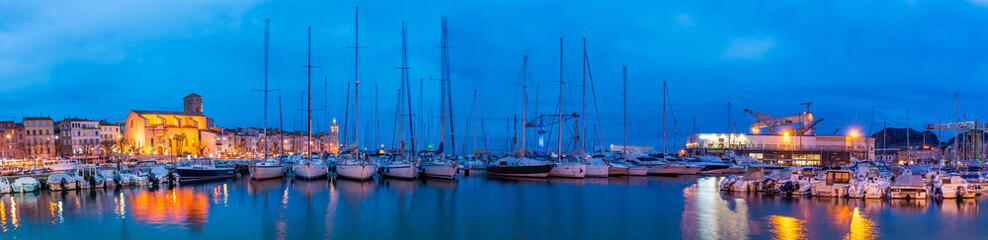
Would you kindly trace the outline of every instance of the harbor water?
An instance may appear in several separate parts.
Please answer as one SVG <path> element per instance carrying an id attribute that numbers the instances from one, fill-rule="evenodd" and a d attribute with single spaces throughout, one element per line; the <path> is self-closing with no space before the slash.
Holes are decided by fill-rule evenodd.
<path id="1" fill-rule="evenodd" d="M 623 177 L 572 179 L 519 179 L 484 176 L 460 176 L 453 180 L 400 180 L 382 179 L 360 182 L 339 179 L 303 180 L 285 178 L 258 182 L 243 178 L 184 184 L 171 188 L 148 189 L 134 187 L 117 189 L 7 194 L 0 196 L 0 239 L 410 239 L 849 239 L 978 239 L 988 236 L 988 219 L 979 213 L 984 199 L 933 201 L 864 200 L 768 196 L 757 194 L 729 194 L 718 191 L 720 176 L 673 177 Z"/>

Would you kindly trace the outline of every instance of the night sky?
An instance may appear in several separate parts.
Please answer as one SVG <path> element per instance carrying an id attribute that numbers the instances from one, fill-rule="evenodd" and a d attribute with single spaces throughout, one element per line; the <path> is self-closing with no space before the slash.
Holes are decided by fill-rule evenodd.
<path id="1" fill-rule="evenodd" d="M 528 116 L 556 113 L 559 105 L 559 37 L 564 38 L 562 111 L 580 112 L 582 100 L 582 38 L 586 38 L 600 119 L 599 124 L 588 92 L 588 133 L 600 126 L 604 144 L 622 143 L 622 66 L 628 66 L 628 140 L 633 145 L 660 145 L 663 81 L 667 81 L 681 143 L 691 132 L 728 132 L 728 102 L 735 131 L 746 132 L 753 118 L 741 110 L 746 108 L 782 117 L 806 111 L 803 102 L 814 102 L 809 110 L 826 119 L 818 127 L 818 134 L 846 133 L 849 129 L 878 131 L 882 126 L 905 127 L 907 109 L 911 128 L 953 119 L 954 92 L 959 91 L 957 118 L 984 121 L 984 90 L 988 83 L 988 1 L 510 1 L 251 1 L 247 0 L 91 1 L 0 1 L 0 120 L 19 119 L 24 116 L 78 117 L 122 121 L 130 110 L 182 110 L 182 98 L 192 92 L 204 96 L 204 111 L 220 127 L 262 126 L 263 69 L 264 19 L 270 19 L 270 89 L 269 124 L 277 128 L 280 96 L 285 129 L 302 129 L 301 94 L 306 89 L 306 27 L 312 28 L 313 85 L 316 130 L 323 130 L 327 115 L 343 123 L 347 84 L 354 80 L 354 24 L 354 7 L 360 5 L 360 88 L 361 134 L 375 133 L 375 100 L 382 144 L 391 144 L 400 74 L 401 22 L 407 22 L 411 86 L 418 138 L 438 141 L 440 72 L 440 17 L 448 16 L 452 87 L 458 146 L 468 134 L 466 119 L 473 116 L 473 90 L 477 90 L 477 115 L 485 120 L 491 149 L 505 145 L 506 118 L 522 112 L 522 57 L 528 55 Z M 670 142 L 674 131 L 671 112 L 667 123 Z M 563 132 L 569 138 L 574 125 L 567 123 Z M 324 95 L 328 97 L 328 112 L 323 111 Z"/>

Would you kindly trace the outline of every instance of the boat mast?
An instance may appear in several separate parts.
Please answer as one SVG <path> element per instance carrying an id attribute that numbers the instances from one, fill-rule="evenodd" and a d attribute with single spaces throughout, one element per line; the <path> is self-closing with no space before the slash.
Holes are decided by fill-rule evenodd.
<path id="1" fill-rule="evenodd" d="M 449 114 L 449 125 L 451 145 L 450 145 L 452 154 L 456 155 L 455 146 L 455 133 L 453 111 L 451 95 L 451 85 L 448 47 L 448 37 L 446 16 L 441 18 L 442 30 L 441 48 L 442 56 L 441 64 L 442 68 L 442 78 L 441 82 L 445 84 L 445 90 L 446 104 Z"/>
<path id="2" fill-rule="evenodd" d="M 471 140 L 473 147 L 473 152 L 476 152 L 477 148 L 477 132 L 476 134 L 477 126 L 477 91 L 476 89 L 474 90 L 473 99 L 472 115 L 473 121 L 471 135 L 472 140 Z M 472 152 L 471 155 L 473 154 Z"/>
<path id="3" fill-rule="evenodd" d="M 526 110 L 527 100 L 526 85 L 527 69 L 527 65 L 528 59 L 526 54 L 523 58 L 523 62 L 522 91 L 523 104 L 522 109 L 522 121 L 521 121 L 523 125 L 521 131 L 521 144 L 519 150 L 520 150 L 521 158 L 524 158 L 526 154 L 525 146 L 526 132 L 526 128 L 524 125 L 526 121 Z"/>
<path id="4" fill-rule="evenodd" d="M 354 54 L 355 63 L 354 61 L 355 70 L 354 68 L 355 80 L 354 86 L 355 118 L 355 126 L 354 130 L 355 134 L 355 138 L 354 138 L 356 149 L 358 153 L 360 152 L 359 141 L 359 76 L 358 66 L 359 64 L 359 49 L 361 48 L 359 45 L 359 7 L 355 7 L 355 30 L 354 47 L 353 45 L 355 56 Z M 361 154 L 357 154 L 358 157 Z"/>
<path id="5" fill-rule="evenodd" d="M 627 126 L 626 122 L 627 118 L 627 81 L 626 66 L 622 66 L 623 82 L 623 88 L 622 92 L 623 100 L 623 139 L 622 156 L 627 159 L 626 153 L 627 145 Z"/>
<path id="6" fill-rule="evenodd" d="M 266 159 L 268 154 L 267 143 L 267 116 L 268 84 L 268 68 L 269 46 L 269 26 L 270 20 L 266 18 L 265 23 L 265 32 L 264 37 L 265 41 L 264 46 L 264 104 L 264 120 L 262 144 L 264 149 L 262 158 Z"/>
<path id="7" fill-rule="evenodd" d="M 416 149 L 413 124 L 413 118 L 412 113 L 413 113 L 410 95 L 410 85 L 408 77 L 408 72 L 407 51 L 406 44 L 407 42 L 406 37 L 405 22 L 402 22 L 402 86 L 405 90 L 405 92 L 408 108 L 408 119 L 410 138 L 411 153 L 414 155 Z"/>
<path id="8" fill-rule="evenodd" d="M 663 99 L 662 112 L 662 141 L 663 153 L 662 151 L 663 160 L 665 160 L 665 157 L 668 152 L 667 151 L 666 118 L 666 94 L 667 86 L 665 80 L 663 83 Z"/>
<path id="9" fill-rule="evenodd" d="M 281 138 L 278 145 L 279 146 L 279 155 L 285 154 L 284 153 L 284 139 L 283 118 L 283 110 L 282 97 L 280 93 L 279 96 L 279 130 Z"/>
<path id="10" fill-rule="evenodd" d="M 562 162 L 561 149 L 562 147 L 561 142 L 563 136 L 562 127 L 563 123 L 562 110 L 563 104 L 562 100 L 563 82 L 563 39 L 564 38 L 560 37 L 560 43 L 559 80 L 558 106 L 557 109 L 558 118 L 557 127 L 558 134 L 557 139 L 557 162 Z"/>
<path id="11" fill-rule="evenodd" d="M 585 145 L 586 139 L 586 122 L 585 118 L 586 114 L 586 81 L 587 63 L 586 42 L 586 38 L 583 38 L 583 59 L 582 86 L 582 108 L 580 117 L 582 125 L 581 126 L 581 132 L 579 138 L 580 140 L 579 145 L 580 143 L 579 149 L 581 150 L 581 155 L 586 155 L 582 153 L 587 150 Z"/>
<path id="12" fill-rule="evenodd" d="M 307 98 L 307 129 L 308 133 L 307 138 L 305 144 L 304 152 L 306 159 L 311 157 L 312 131 L 312 126 L 311 91 L 312 82 L 311 79 L 311 69 L 316 66 L 311 66 L 311 25 L 308 29 L 308 47 L 307 66 L 305 66 L 307 69 L 307 92 L 306 90 Z"/>

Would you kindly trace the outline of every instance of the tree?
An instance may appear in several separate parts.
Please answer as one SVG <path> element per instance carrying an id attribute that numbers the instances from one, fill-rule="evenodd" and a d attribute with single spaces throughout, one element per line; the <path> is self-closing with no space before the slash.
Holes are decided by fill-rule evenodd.
<path id="1" fill-rule="evenodd" d="M 185 142 L 187 139 L 187 135 L 184 133 L 180 133 L 173 136 L 172 135 L 172 140 L 175 142 L 172 144 L 177 146 L 175 151 L 176 155 L 181 155 L 182 152 L 183 154 L 182 148 L 185 144 Z"/>
<path id="2" fill-rule="evenodd" d="M 117 141 L 116 141 L 108 139 L 104 140 L 101 140 L 99 144 L 102 149 L 104 154 L 107 155 L 112 154 L 116 148 L 117 142 Z"/>

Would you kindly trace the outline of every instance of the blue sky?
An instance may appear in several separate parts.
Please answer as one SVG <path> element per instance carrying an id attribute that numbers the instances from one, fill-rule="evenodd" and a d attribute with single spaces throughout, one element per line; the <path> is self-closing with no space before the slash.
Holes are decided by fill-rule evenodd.
<path id="1" fill-rule="evenodd" d="M 205 112 L 221 127 L 260 126 L 262 121 L 262 89 L 264 19 L 271 19 L 270 86 L 281 90 L 271 94 L 269 122 L 278 123 L 278 94 L 283 101 L 285 129 L 299 128 L 300 93 L 305 89 L 306 26 L 313 26 L 313 50 L 315 109 L 328 96 L 328 114 L 342 122 L 347 82 L 353 81 L 353 24 L 353 6 L 360 5 L 360 57 L 361 95 L 373 97 L 377 85 L 381 143 L 390 144 L 399 74 L 401 21 L 407 21 L 414 110 L 418 113 L 421 94 L 426 118 L 417 135 L 435 142 L 438 134 L 439 84 L 439 56 L 440 16 L 449 17 L 450 55 L 458 144 L 467 133 L 466 118 L 472 115 L 472 91 L 478 90 L 478 117 L 484 117 L 492 148 L 504 143 L 505 117 L 521 112 L 521 58 L 529 55 L 529 115 L 557 112 L 560 37 L 564 37 L 563 111 L 579 111 L 582 74 L 581 39 L 586 36 L 605 144 L 621 142 L 621 66 L 628 66 L 629 142 L 636 145 L 658 145 L 661 132 L 661 82 L 668 82 L 681 140 L 695 128 L 700 132 L 727 131 L 727 103 L 731 102 L 733 123 L 744 132 L 753 119 L 741 110 L 747 108 L 779 116 L 805 111 L 799 103 L 814 101 L 811 111 L 826 119 L 818 128 L 820 133 L 842 132 L 855 126 L 868 131 L 874 109 L 875 132 L 886 122 L 889 127 L 905 127 L 908 108 L 912 128 L 949 119 L 954 93 L 959 90 L 959 116 L 971 120 L 985 120 L 982 107 L 988 70 L 988 1 L 618 1 L 185 1 L 92 1 L 0 2 L 0 119 L 18 119 L 24 116 L 81 117 L 112 120 L 122 120 L 129 110 L 181 110 L 181 98 L 193 92 L 205 97 Z M 361 129 L 374 124 L 374 98 L 361 98 Z M 317 124 L 325 121 L 324 112 L 315 112 Z M 329 91 L 323 91 L 323 79 L 328 81 Z"/>

